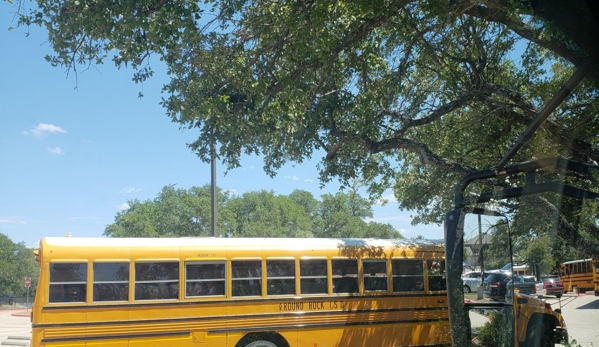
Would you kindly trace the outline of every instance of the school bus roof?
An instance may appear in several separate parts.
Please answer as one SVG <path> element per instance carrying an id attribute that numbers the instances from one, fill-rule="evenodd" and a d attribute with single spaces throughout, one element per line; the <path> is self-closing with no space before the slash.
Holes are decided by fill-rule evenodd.
<path id="1" fill-rule="evenodd" d="M 325 249 L 349 247 L 372 247 L 395 248 L 419 248 L 426 247 L 441 248 L 445 245 L 443 240 L 405 239 L 362 239 L 340 238 L 224 238 L 202 237 L 162 238 L 98 238 L 76 237 L 46 237 L 39 242 L 42 249 L 46 247 L 92 247 L 96 248 L 103 247 L 125 247 L 129 248 L 144 247 L 195 247 L 251 249 L 290 249 L 294 250 L 309 249 Z"/>

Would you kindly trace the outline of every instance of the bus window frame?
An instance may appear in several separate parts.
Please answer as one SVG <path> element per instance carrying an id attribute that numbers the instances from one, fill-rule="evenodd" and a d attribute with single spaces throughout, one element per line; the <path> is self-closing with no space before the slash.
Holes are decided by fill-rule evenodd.
<path id="1" fill-rule="evenodd" d="M 391 281 L 392 282 L 391 287 L 392 293 L 426 293 L 425 277 L 425 269 L 426 265 L 425 263 L 425 259 L 419 258 L 392 258 L 390 263 Z M 402 262 L 400 261 L 412 262 L 420 265 L 421 272 L 420 275 L 412 274 L 395 274 L 394 271 L 395 267 L 393 262 Z M 418 277 L 420 277 L 420 284 L 422 289 L 418 290 L 418 288 L 411 290 L 397 290 L 395 284 L 395 280 L 401 278 L 405 278 L 416 279 L 416 283 L 418 283 Z"/>
<path id="2" fill-rule="evenodd" d="M 298 296 L 327 296 L 331 294 L 332 281 L 331 270 L 331 262 L 325 257 L 300 257 L 298 260 L 298 269 L 296 270 L 298 274 L 299 289 Z M 324 261 L 326 270 L 325 276 L 319 275 L 302 275 L 302 261 Z M 308 280 L 316 279 L 323 279 L 324 277 L 325 283 L 325 293 L 304 293 L 302 290 L 302 279 L 310 279 Z"/>
<path id="3" fill-rule="evenodd" d="M 132 266 L 133 262 L 127 259 L 98 259 L 91 262 L 91 276 L 89 276 L 91 280 L 91 303 L 116 303 L 131 302 L 131 300 Z M 127 281 L 96 281 L 95 277 L 96 273 L 95 266 L 97 264 L 117 264 L 120 263 L 127 264 L 128 266 Z M 122 284 L 127 283 L 126 297 L 127 296 L 125 300 L 95 300 L 95 292 L 96 294 L 95 285 L 98 284 Z"/>
<path id="4" fill-rule="evenodd" d="M 362 275 L 361 263 L 360 259 L 356 258 L 342 257 L 335 257 L 330 259 L 331 267 L 331 282 L 332 294 L 342 296 L 361 295 L 363 292 L 363 287 L 361 283 L 360 279 Z M 347 274 L 344 270 L 342 274 L 336 274 L 332 263 L 337 261 L 355 261 L 355 265 L 356 271 L 355 277 L 351 274 Z M 350 279 L 355 278 L 355 284 L 357 287 L 357 291 L 338 292 L 335 286 L 335 279 L 344 279 L 346 278 Z M 354 283 L 349 283 L 349 281 L 345 281 L 349 284 L 353 287 Z"/>
<path id="5" fill-rule="evenodd" d="M 49 262 L 48 271 L 48 283 L 47 300 L 49 305 L 65 305 L 63 304 L 78 305 L 87 304 L 89 299 L 89 287 L 90 283 L 89 279 L 90 273 L 90 261 L 83 259 L 62 259 L 55 261 Z M 85 264 L 85 268 L 86 272 L 85 277 L 85 282 L 80 281 L 72 282 L 64 281 L 56 282 L 52 282 L 51 278 L 52 276 L 52 266 L 56 264 L 78 264 L 82 265 Z M 83 285 L 83 288 L 85 288 L 84 299 L 83 301 L 51 301 L 52 285 Z"/>
<path id="6" fill-rule="evenodd" d="M 256 257 L 247 258 L 243 257 L 244 258 L 233 258 L 228 261 L 230 270 L 230 274 L 229 278 L 231 291 L 230 298 L 255 298 L 264 297 L 266 292 L 265 283 L 263 278 L 265 271 L 265 263 L 264 259 Z M 259 273 L 257 277 L 234 277 L 233 270 L 234 272 L 234 268 L 233 264 L 236 262 L 259 262 L 260 264 Z M 235 286 L 233 285 L 234 281 L 247 281 L 258 280 L 259 282 L 260 294 L 256 295 L 234 295 Z"/>
<path id="7" fill-rule="evenodd" d="M 364 294 L 369 293 L 389 293 L 391 287 L 389 281 L 389 268 L 390 268 L 389 264 L 388 259 L 362 259 L 362 281 L 364 290 Z M 367 289 L 367 278 L 383 278 L 378 276 L 372 276 L 372 274 L 367 274 L 366 267 L 365 269 L 365 265 L 370 263 L 383 263 L 385 267 L 385 275 L 384 277 L 386 285 L 385 284 L 386 289 Z"/>
<path id="8" fill-rule="evenodd" d="M 446 268 L 445 259 L 437 258 L 429 258 L 425 260 L 425 291 L 429 292 L 438 293 L 445 292 L 447 291 L 446 278 Z M 445 287 L 442 289 L 437 289 L 433 290 L 431 284 L 431 277 L 436 277 L 434 278 L 440 277 L 441 283 L 445 283 Z M 434 262 L 440 262 L 439 268 L 440 272 L 439 274 L 431 274 L 431 269 Z M 431 262 L 430 268 L 429 266 L 429 262 Z"/>
<path id="9" fill-rule="evenodd" d="M 181 285 L 181 262 L 178 258 L 177 260 L 171 259 L 158 259 L 150 260 L 144 259 L 142 260 L 138 260 L 132 261 L 133 265 L 134 290 L 134 294 L 133 301 L 140 302 L 144 302 L 162 300 L 172 301 L 181 300 L 181 293 L 180 289 Z M 176 279 L 162 280 L 138 280 L 138 275 L 137 264 L 149 264 L 151 263 L 162 264 L 177 264 L 176 268 L 177 272 Z M 151 298 L 146 299 L 137 297 L 138 291 L 138 284 L 142 285 L 151 284 L 158 284 L 158 287 L 161 287 L 160 284 L 166 284 L 166 288 L 170 291 L 169 287 L 171 287 L 166 283 L 176 283 L 175 287 L 177 291 L 176 297 L 172 298 Z"/>
<path id="10" fill-rule="evenodd" d="M 266 288 L 266 292 L 264 294 L 268 297 L 272 297 L 297 296 L 298 283 L 297 264 L 297 259 L 293 257 L 274 257 L 272 258 L 266 258 L 264 262 L 265 270 L 263 273 L 265 277 Z M 276 262 L 280 261 L 283 262 L 293 262 L 293 268 L 292 266 L 294 272 L 293 276 L 269 276 L 269 262 Z M 284 281 L 293 279 L 293 289 L 294 289 L 292 293 L 277 294 L 273 294 L 269 293 L 269 281 L 277 281 L 281 280 Z"/>
<path id="11" fill-rule="evenodd" d="M 184 288 L 183 296 L 183 300 L 190 299 L 217 298 L 223 298 L 227 296 L 228 290 L 228 279 L 229 275 L 228 268 L 229 268 L 228 263 L 225 259 L 221 260 L 185 260 L 181 261 L 183 264 L 183 290 Z M 216 278 L 190 279 L 188 277 L 188 265 L 215 265 L 213 264 L 224 265 L 224 272 L 222 278 Z M 222 294 L 212 294 L 208 293 L 205 295 L 188 295 L 188 283 L 193 283 L 204 284 L 211 282 L 222 282 L 223 289 Z"/>

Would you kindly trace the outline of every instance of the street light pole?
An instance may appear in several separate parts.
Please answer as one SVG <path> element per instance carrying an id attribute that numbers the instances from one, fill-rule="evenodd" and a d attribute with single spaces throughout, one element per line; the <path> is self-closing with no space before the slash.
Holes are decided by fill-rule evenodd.
<path id="1" fill-rule="evenodd" d="M 215 142 L 213 139 L 211 147 L 211 228 L 212 236 L 215 237 L 217 236 L 217 200 L 216 177 L 216 149 Z"/>

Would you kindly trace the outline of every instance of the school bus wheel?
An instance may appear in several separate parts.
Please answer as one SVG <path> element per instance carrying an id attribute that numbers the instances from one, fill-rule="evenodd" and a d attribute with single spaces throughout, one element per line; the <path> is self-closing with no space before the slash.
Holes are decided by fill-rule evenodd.
<path id="1" fill-rule="evenodd" d="M 236 347 L 289 347 L 289 345 L 283 336 L 275 332 L 263 332 L 261 333 L 251 333 L 246 335 L 237 343 Z"/>
<path id="2" fill-rule="evenodd" d="M 275 344 L 269 341 L 259 340 L 260 341 L 255 341 L 247 345 L 246 347 L 277 347 Z"/>

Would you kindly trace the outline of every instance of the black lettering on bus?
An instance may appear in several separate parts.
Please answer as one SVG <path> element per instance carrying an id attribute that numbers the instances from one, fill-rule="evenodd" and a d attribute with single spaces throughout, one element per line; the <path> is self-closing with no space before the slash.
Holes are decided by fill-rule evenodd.
<path id="1" fill-rule="evenodd" d="M 279 303 L 279 311 L 288 311 L 303 310 L 303 306 L 304 306 L 303 302 L 286 302 L 282 303 Z"/>
<path id="2" fill-rule="evenodd" d="M 324 309 L 324 302 L 320 301 L 312 301 L 314 302 L 309 302 L 309 310 L 319 310 Z"/>

